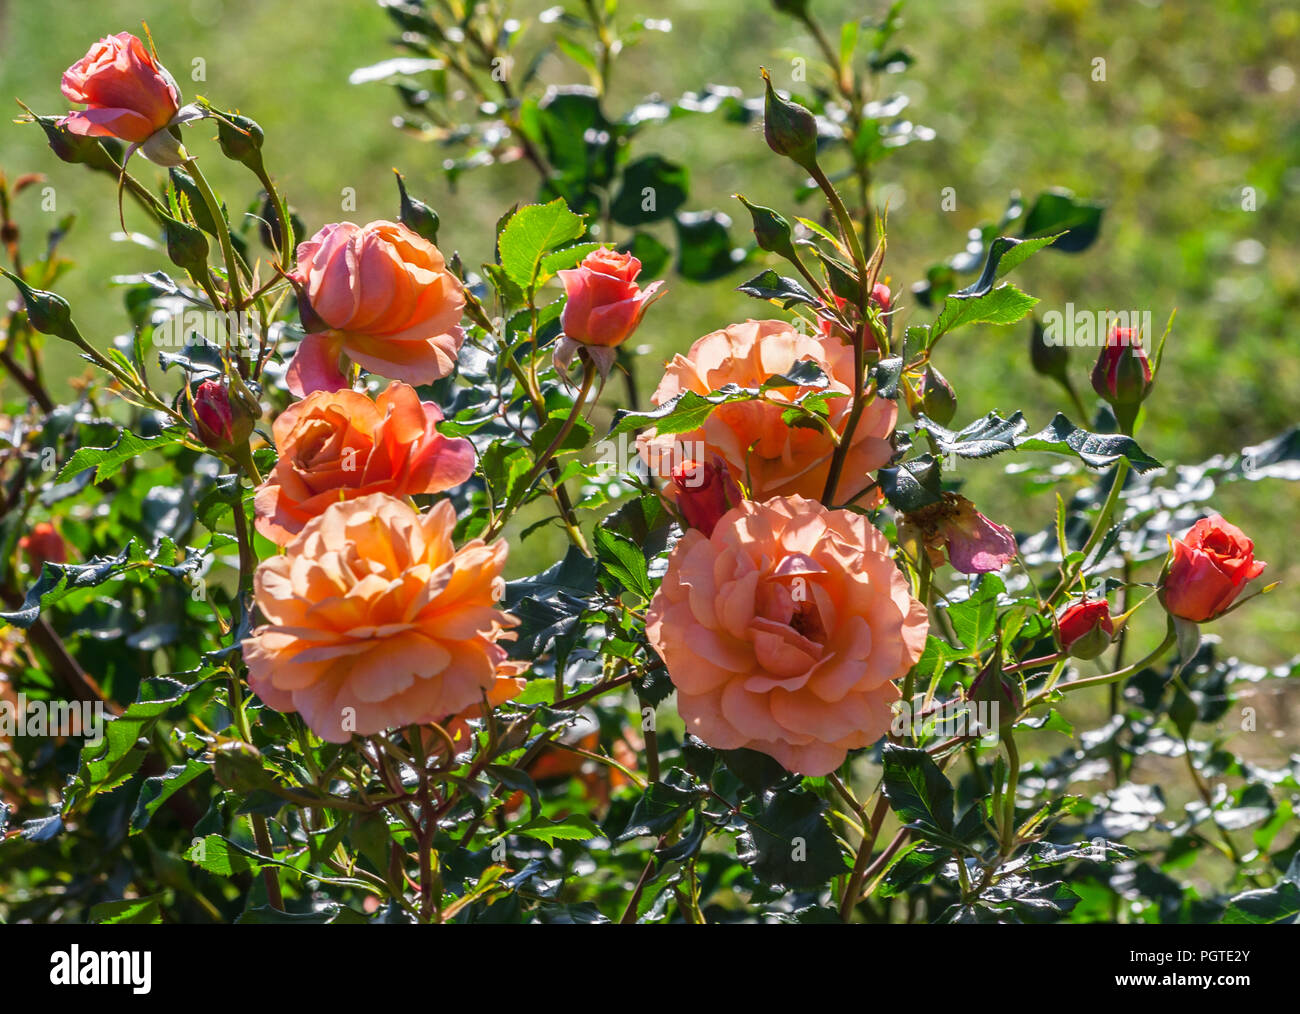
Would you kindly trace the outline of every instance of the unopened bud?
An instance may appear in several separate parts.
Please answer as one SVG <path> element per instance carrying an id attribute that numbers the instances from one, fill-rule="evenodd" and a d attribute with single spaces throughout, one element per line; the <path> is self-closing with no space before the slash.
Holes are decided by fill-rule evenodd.
<path id="1" fill-rule="evenodd" d="M 436 212 L 424 202 L 409 196 L 401 173 L 394 170 L 399 188 L 400 202 L 399 214 L 401 223 L 431 243 L 436 244 L 440 220 Z"/>
<path id="2" fill-rule="evenodd" d="M 781 98 L 773 88 L 769 74 L 763 69 L 763 77 L 766 84 L 764 122 L 764 134 L 769 147 L 776 153 L 787 157 L 810 172 L 815 171 L 818 134 L 816 118 L 809 110 L 797 103 Z"/>

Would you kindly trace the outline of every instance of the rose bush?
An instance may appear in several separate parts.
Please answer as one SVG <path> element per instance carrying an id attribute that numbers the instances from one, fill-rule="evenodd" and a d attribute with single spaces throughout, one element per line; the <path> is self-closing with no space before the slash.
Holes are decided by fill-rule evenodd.
<path id="1" fill-rule="evenodd" d="M 612 5 L 588 5 L 594 87 L 483 94 L 518 32 L 481 4 L 453 23 L 430 4 L 386 4 L 435 86 L 402 94 L 482 164 L 521 160 L 539 171 L 543 199 L 505 193 L 488 261 L 467 265 L 468 216 L 417 199 L 398 175 L 395 220 L 303 226 L 274 175 L 274 141 L 251 116 L 182 96 L 151 46 L 125 32 L 102 40 L 64 75 L 63 94 L 88 108 L 63 117 L 33 113 L 59 159 L 88 167 L 143 225 L 154 270 L 125 280 L 132 331 L 114 343 L 84 334 L 60 286 L 63 230 L 36 244 L 10 218 L 31 180 L 0 186 L 11 307 L 5 318 L 1 557 L 0 718 L 18 699 L 101 704 L 109 735 L 1 730 L 5 921 L 820 922 L 1286 921 L 1298 912 L 1293 839 L 1278 837 L 1300 799 L 1294 768 L 1233 757 L 1219 729 L 1239 686 L 1292 675 L 1243 663 L 1201 627 L 1271 591 L 1249 536 L 1207 509 L 1219 484 L 1294 477 L 1296 433 L 1180 471 L 1151 457 L 1142 426 L 1177 355 L 1164 336 L 1107 326 L 1094 366 L 1045 337 L 1031 298 L 1004 277 L 1031 257 L 1083 254 L 1097 233 L 1087 207 L 1055 190 L 997 228 L 972 230 L 963 256 L 906 285 L 871 191 L 875 162 L 928 133 L 867 96 L 893 66 L 894 14 L 859 54 L 855 21 L 820 69 L 832 90 L 788 98 L 769 73 L 751 102 L 721 90 L 612 116 L 606 84 L 619 25 Z M 624 150 L 648 122 L 714 114 L 717 131 L 761 111 L 763 126 L 728 142 L 763 145 L 805 205 L 777 211 L 740 197 L 753 237 L 735 245 L 722 215 L 684 211 L 690 175 L 661 156 Z M 1069 400 L 1052 420 L 957 402 L 962 361 L 987 354 L 1058 381 Z M 651 227 L 672 218 L 683 282 L 746 274 L 736 289 L 763 304 L 753 319 L 681 325 L 700 289 L 659 279 L 671 256 Z M 64 342 L 94 371 L 68 406 L 53 399 L 42 364 Z M 1028 362 L 980 338 L 1014 325 L 1033 328 Z M 654 332 L 681 349 L 662 364 L 634 340 Z M 204 171 L 221 157 L 240 181 L 217 194 Z M 1161 786 L 1178 781 L 1187 816 L 1167 820 Z M 818 39 L 827 37 L 806 4 L 779 3 Z M 217 328 L 192 341 L 189 310 Z M 464 92 L 435 85 L 454 66 Z"/>

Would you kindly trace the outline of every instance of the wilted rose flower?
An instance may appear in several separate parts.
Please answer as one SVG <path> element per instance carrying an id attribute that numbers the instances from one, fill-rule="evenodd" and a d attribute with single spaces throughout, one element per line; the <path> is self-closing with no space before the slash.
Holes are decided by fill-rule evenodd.
<path id="1" fill-rule="evenodd" d="M 1218 617 L 1232 605 L 1248 582 L 1259 576 L 1267 566 L 1264 562 L 1254 560 L 1254 544 L 1241 530 L 1217 515 L 1197 521 L 1181 540 L 1174 540 L 1172 558 L 1161 592 L 1162 601 L 1171 615 L 1195 622 L 1204 622 Z"/>
<path id="2" fill-rule="evenodd" d="M 680 434 L 658 436 L 652 429 L 638 437 L 638 449 L 652 471 L 667 479 L 681 461 L 720 458 L 758 502 L 776 496 L 822 497 L 835 445 L 823 429 L 792 426 L 783 421 L 783 404 L 752 400 L 721 405 L 712 412 L 700 429 Z M 818 390 L 828 394 L 829 424 L 841 435 L 847 426 L 854 375 L 852 349 L 833 338 L 799 333 L 787 321 L 748 321 L 705 336 L 695 342 L 686 356 L 675 355 L 651 400 L 657 406 L 688 390 L 703 395 L 729 384 L 755 389 L 773 375 L 784 374 L 806 359 L 820 367 L 830 381 L 828 387 L 794 386 L 768 390 L 767 396 L 777 402 L 789 403 Z M 834 500 L 840 504 L 863 492 L 871 483 L 868 473 L 886 464 L 894 452 L 890 440 L 898 414 L 894 401 L 877 397 L 868 402 L 854 431 Z"/>
<path id="3" fill-rule="evenodd" d="M 1097 658 L 1111 643 L 1115 631 L 1106 598 L 1085 599 L 1068 606 L 1058 617 L 1058 627 L 1062 650 L 1075 657 L 1085 659 Z"/>
<path id="4" fill-rule="evenodd" d="M 141 40 L 126 32 L 99 39 L 84 57 L 65 71 L 60 88 L 69 101 L 88 104 L 86 109 L 69 113 L 58 122 L 73 134 L 98 137 L 114 137 L 131 143 L 142 143 L 169 125 L 180 109 L 180 92 L 173 78 L 157 61 Z"/>
<path id="5" fill-rule="evenodd" d="M 799 497 L 780 497 L 761 503 L 745 501 L 722 518 L 709 538 L 697 530 L 687 531 L 670 554 L 667 572 L 647 614 L 647 634 L 678 690 L 678 707 L 688 731 L 716 749 L 748 748 L 767 753 L 791 771 L 817 777 L 838 768 L 849 750 L 869 745 L 890 729 L 892 703 L 900 694 L 893 680 L 904 675 L 922 653 L 928 630 L 928 614 L 891 558 L 888 540 L 862 516 Z"/>
<path id="6" fill-rule="evenodd" d="M 742 498 L 741 491 L 724 464 L 717 461 L 702 464 L 691 459 L 678 464 L 673 471 L 671 485 L 666 493 L 675 503 L 687 526 L 700 530 L 706 536 L 710 536 L 718 520 L 728 511 L 739 504 Z"/>
<path id="7" fill-rule="evenodd" d="M 309 334 L 303 339 L 285 377 L 291 391 L 301 397 L 315 390 L 336 390 L 350 386 L 338 364 L 342 353 L 371 372 L 414 385 L 431 383 L 452 372 L 464 335 L 460 323 L 465 300 L 462 284 L 447 267 L 441 251 L 401 223 L 377 220 L 362 227 L 347 222 L 328 225 L 298 248 L 296 269 L 289 277 L 298 290 L 302 323 Z"/>
<path id="8" fill-rule="evenodd" d="M 22 536 L 19 541 L 19 547 L 26 555 L 33 569 L 38 571 L 44 562 L 63 564 L 67 562 L 68 556 L 66 544 L 63 538 L 50 522 L 38 522 L 28 534 Z"/>
<path id="9" fill-rule="evenodd" d="M 955 493 L 945 492 L 941 501 L 905 515 L 899 526 L 899 540 L 901 544 L 922 547 L 927 551 L 932 566 L 936 568 L 943 564 L 943 551 L 946 547 L 949 562 L 958 572 L 969 574 L 998 571 L 1013 559 L 1017 551 L 1017 543 L 1013 532 L 1007 527 L 994 523 L 976 509 L 971 501 Z"/>
<path id="10" fill-rule="evenodd" d="M 444 500 L 423 516 L 405 502 L 383 493 L 331 505 L 278 554 L 259 565 L 255 581 L 256 603 L 267 621 L 241 642 L 252 688 L 270 708 L 297 713 L 327 742 L 345 742 L 351 734 L 368 735 L 397 726 L 432 723 L 474 705 L 494 685 L 501 656 L 497 643 L 517 621 L 495 607 L 504 592 L 505 542 L 488 545 L 477 539 L 456 550 L 451 539 L 456 511 Z"/>
<path id="11" fill-rule="evenodd" d="M 284 546 L 311 520 L 332 504 L 381 492 L 397 497 L 440 492 L 465 482 L 473 472 L 475 461 L 473 445 L 467 439 L 443 437 L 435 427 L 442 417 L 437 405 L 421 402 L 413 387 L 395 381 L 375 399 L 354 390 L 319 391 L 290 406 L 273 423 L 273 435 L 279 460 L 255 496 L 256 528 L 269 539 Z"/>

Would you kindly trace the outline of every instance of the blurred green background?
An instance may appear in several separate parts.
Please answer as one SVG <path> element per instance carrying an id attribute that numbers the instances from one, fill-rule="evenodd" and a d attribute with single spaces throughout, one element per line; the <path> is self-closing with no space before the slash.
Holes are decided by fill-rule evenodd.
<path id="1" fill-rule="evenodd" d="M 1000 215 L 1013 190 L 1030 197 L 1052 185 L 1107 204 L 1101 239 L 1080 257 L 1045 252 L 1019 271 L 1019 285 L 1043 300 L 1039 309 L 1148 309 L 1159 327 L 1178 308 L 1164 371 L 1139 439 L 1161 460 L 1194 462 L 1270 438 L 1295 422 L 1300 370 L 1291 332 L 1300 298 L 1300 15 L 1292 0 L 1097 2 L 1093 0 L 960 0 L 908 4 L 901 40 L 917 57 L 908 74 L 884 80 L 910 96 L 909 115 L 938 131 L 934 141 L 905 148 L 880 166 L 875 197 L 890 206 L 887 273 L 896 293 L 962 247 L 967 229 Z M 251 115 L 265 127 L 267 163 L 310 230 L 344 217 L 359 221 L 396 215 L 391 166 L 442 215 L 441 245 L 474 265 L 490 252 L 493 222 L 515 201 L 533 199 L 536 177 L 521 163 L 468 173 L 453 192 L 438 169 L 446 152 L 392 128 L 400 106 L 391 87 L 348 84 L 351 70 L 397 55 L 392 24 L 374 0 L 0 0 L 0 96 L 21 98 L 38 112 L 62 112 L 59 76 L 99 36 L 149 24 L 160 54 L 186 93 Z M 758 66 L 768 65 L 778 86 L 789 87 L 794 57 L 817 58 L 806 32 L 761 0 L 623 0 L 623 12 L 672 20 L 671 34 L 652 33 L 619 60 L 607 111 L 617 116 L 651 92 L 670 98 L 715 82 L 758 94 Z M 52 158 L 37 127 L 0 124 L 0 167 L 10 176 L 40 170 L 54 189 L 56 215 L 76 212 L 77 226 L 63 249 L 78 265 L 60 284 L 86 334 L 105 339 L 125 327 L 126 316 L 107 278 L 160 267 L 157 254 L 108 237 L 119 229 L 111 182 Z M 732 192 L 792 213 L 798 170 L 768 153 L 760 132 L 696 116 L 649 129 L 634 143 L 633 155 L 657 151 L 692 168 L 692 209 L 717 208 L 733 215 L 735 241 L 747 240 L 747 217 Z M 1276 664 L 1300 651 L 1295 615 L 1300 565 L 1294 534 L 1300 488 L 1268 480 L 1222 489 L 1214 505 L 1251 535 L 1283 589 L 1215 626 L 1244 658 Z M 960 391 L 959 425 L 993 409 L 1022 409 L 1035 428 L 1064 404 L 1057 390 L 1030 372 L 1026 353 L 1027 328 L 973 330 L 946 342 L 937 362 Z M 766 309 L 732 289 L 747 274 L 700 286 L 669 276 L 669 296 L 657 304 L 637 338 L 649 346 L 641 387 L 651 389 L 659 362 L 706 332 Z M 1050 496 L 1025 507 L 1005 488 L 997 461 L 968 467 L 970 487 L 986 512 L 1029 530 L 1051 519 Z M 197 126 L 189 138 L 218 189 L 236 209 L 256 193 L 251 178 L 222 161 Z M 812 9 L 827 26 L 874 11 L 859 1 L 813 0 Z M 16 216 L 29 237 L 50 228 L 57 216 L 24 199 Z M 555 54 L 541 66 L 545 81 L 583 82 L 580 68 Z M 1088 402 L 1089 356 L 1079 351 L 1071 369 Z M 339 210 L 344 187 L 355 188 L 356 212 Z M 127 206 L 128 227 L 148 230 L 144 216 Z M 906 305 L 896 325 L 930 317 Z M 525 570 L 543 554 L 528 551 L 512 561 Z M 941 190 L 955 190 L 956 209 L 941 210 Z M 67 376 L 81 368 L 68 357 L 54 360 Z M 548 4 L 517 3 L 524 20 Z M 1105 59 L 1106 81 L 1092 80 L 1096 58 Z M 1243 210 L 1243 188 L 1253 188 L 1256 210 Z M 161 174 L 141 161 L 133 168 L 147 180 Z M 207 80 L 191 80 L 198 59 Z"/>

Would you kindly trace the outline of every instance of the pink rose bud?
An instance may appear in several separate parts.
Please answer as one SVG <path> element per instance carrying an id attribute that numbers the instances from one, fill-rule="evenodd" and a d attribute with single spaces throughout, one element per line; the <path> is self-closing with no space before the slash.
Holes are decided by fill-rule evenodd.
<path id="1" fill-rule="evenodd" d="M 677 506 L 689 528 L 700 530 L 705 537 L 710 537 L 721 517 L 742 501 L 741 489 L 724 464 L 716 460 L 705 464 L 690 460 L 683 461 L 672 470 L 672 482 Z"/>
<path id="2" fill-rule="evenodd" d="M 1152 372 L 1149 360 L 1140 343 L 1141 335 L 1132 328 L 1112 327 L 1091 375 L 1092 384 L 1098 395 L 1115 405 L 1135 406 L 1145 399 L 1152 381 Z"/>
<path id="3" fill-rule="evenodd" d="M 180 92 L 173 78 L 139 39 L 129 33 L 123 32 L 97 41 L 84 57 L 65 71 L 60 89 L 69 101 L 88 104 L 85 110 L 71 112 L 58 122 L 73 134 L 96 137 L 114 137 L 131 143 L 142 143 L 169 125 L 179 110 Z"/>
<path id="4" fill-rule="evenodd" d="M 201 441 L 211 449 L 225 453 L 245 443 L 251 434 L 261 410 L 250 392 L 234 392 L 222 381 L 209 380 L 202 383 L 193 396 L 194 431 Z"/>
<path id="5" fill-rule="evenodd" d="M 1058 619 L 1059 636 L 1062 650 L 1074 657 L 1085 659 L 1097 658 L 1111 643 L 1114 629 L 1107 601 L 1103 598 L 1093 600 L 1085 599 L 1071 605 L 1061 613 Z"/>
<path id="6" fill-rule="evenodd" d="M 567 297 L 561 320 L 564 336 L 587 346 L 612 347 L 620 345 L 637 329 L 647 308 L 654 300 L 662 282 L 655 282 L 643 290 L 634 281 L 641 270 L 640 260 L 628 254 L 603 247 L 587 255 L 578 268 L 559 271 Z"/>
<path id="7" fill-rule="evenodd" d="M 218 450 L 233 444 L 234 430 L 234 416 L 225 384 L 215 381 L 205 381 L 199 387 L 194 397 L 194 415 L 196 432 L 205 445 Z"/>
<path id="8" fill-rule="evenodd" d="M 29 534 L 23 536 L 19 541 L 20 549 L 26 554 L 33 569 L 39 569 L 45 561 L 57 564 L 65 563 L 68 557 L 66 545 L 62 537 L 50 522 L 40 522 L 34 526 Z"/>
<path id="9" fill-rule="evenodd" d="M 1242 531 L 1219 516 L 1215 516 L 1197 521 L 1184 538 L 1173 543 L 1173 554 L 1161 589 L 1161 599 L 1167 610 L 1173 616 L 1199 623 L 1214 619 L 1226 611 L 1238 597 L 1247 583 L 1261 575 L 1267 564 L 1254 560 L 1254 544 Z"/>
<path id="10" fill-rule="evenodd" d="M 878 282 L 874 286 L 871 294 L 870 301 L 875 304 L 883 311 L 890 311 L 892 304 L 892 294 L 890 288 L 883 283 Z"/>

